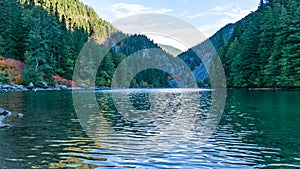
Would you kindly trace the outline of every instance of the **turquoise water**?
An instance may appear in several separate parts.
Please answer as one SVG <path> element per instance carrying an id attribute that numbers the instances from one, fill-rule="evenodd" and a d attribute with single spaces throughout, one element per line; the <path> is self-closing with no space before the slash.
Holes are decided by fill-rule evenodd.
<path id="1" fill-rule="evenodd" d="M 152 97 L 148 90 L 143 91 L 130 93 L 129 100 L 133 107 L 128 106 L 125 102 L 114 103 L 111 98 L 111 92 L 79 92 L 82 100 L 82 110 L 87 110 L 86 114 L 75 111 L 72 98 L 72 92 L 52 91 L 31 91 L 4 93 L 0 93 L 0 107 L 10 110 L 13 114 L 24 113 L 23 119 L 12 116 L 5 122 L 10 124 L 11 128 L 0 131 L 0 168 L 114 168 L 219 168 L 288 167 L 300 167 L 300 91 L 255 91 L 229 90 L 226 103 L 225 110 L 217 126 L 212 126 L 213 132 L 208 134 L 203 132 L 204 121 L 209 118 L 208 114 L 211 104 L 211 91 L 200 91 L 182 94 L 170 91 L 165 93 L 161 91 Z M 97 105 L 85 104 L 86 95 L 96 95 Z M 115 92 L 116 99 L 123 100 L 126 96 L 123 91 Z M 98 111 L 88 115 L 89 110 L 94 110 L 94 107 Z"/>

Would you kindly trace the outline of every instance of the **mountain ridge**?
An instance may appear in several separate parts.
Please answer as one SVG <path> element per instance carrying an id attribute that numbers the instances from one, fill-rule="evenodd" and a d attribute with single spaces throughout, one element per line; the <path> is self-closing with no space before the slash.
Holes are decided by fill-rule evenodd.
<path id="1" fill-rule="evenodd" d="M 99 45 L 103 45 L 104 41 L 109 37 L 115 34 L 119 34 L 125 38 L 122 42 L 116 42 L 115 46 L 109 52 L 103 61 L 110 66 L 100 65 L 101 70 L 99 69 L 97 73 L 96 84 L 99 85 L 110 86 L 113 71 L 124 58 L 134 52 L 147 48 L 160 48 L 152 41 L 143 35 L 125 35 L 120 31 L 115 29 L 110 23 L 103 20 L 99 17 L 93 9 L 76 0 L 67 0 L 63 1 L 57 0 L 4 0 L 0 2 L 0 10 L 5 12 L 0 13 L 0 54 L 5 58 L 11 58 L 22 61 L 26 64 L 26 68 L 17 75 L 23 78 L 18 82 L 26 85 L 33 81 L 38 86 L 42 81 L 51 84 L 68 82 L 68 86 L 70 83 L 67 79 L 72 79 L 74 67 L 78 56 L 85 43 L 89 40 L 94 39 Z M 138 86 L 141 84 L 152 84 L 155 86 L 165 86 L 167 77 L 166 73 L 158 73 L 153 70 L 146 70 L 134 79 L 132 84 Z M 15 68 L 8 68 L 6 62 L 0 71 L 0 82 L 7 73 L 11 75 L 15 75 Z M 159 81 L 154 81 L 154 76 L 158 76 Z M 89 82 L 89 86 L 94 82 Z M 114 42 L 105 42 L 109 44 Z"/>
<path id="2" fill-rule="evenodd" d="M 286 1 L 274 0 L 260 1 L 258 10 L 248 15 L 234 24 L 230 24 L 224 27 L 211 37 L 209 39 L 215 48 L 222 62 L 226 76 L 227 86 L 234 88 L 291 88 L 300 87 L 300 64 L 300 48 L 298 44 L 300 44 L 299 33 L 300 35 L 300 5 L 299 1 L 290 0 Z M 205 47 L 206 41 L 190 49 L 186 52 L 178 55 L 185 61 L 192 71 L 200 66 L 202 63 L 193 52 Z"/>

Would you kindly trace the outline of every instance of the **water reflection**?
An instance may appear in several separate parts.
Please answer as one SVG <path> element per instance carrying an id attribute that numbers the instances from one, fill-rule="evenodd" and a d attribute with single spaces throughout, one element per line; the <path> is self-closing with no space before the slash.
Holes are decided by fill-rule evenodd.
<path id="1" fill-rule="evenodd" d="M 114 167 L 119 168 L 254 168 L 270 167 L 295 168 L 300 167 L 300 133 L 298 125 L 300 121 L 300 107 L 299 103 L 300 92 L 268 91 L 261 92 L 257 91 L 246 91 L 234 90 L 229 92 L 225 111 L 216 130 L 205 142 L 201 143 L 203 124 L 209 117 L 209 109 L 211 105 L 211 91 L 198 91 L 197 97 L 192 93 L 187 92 L 192 98 L 182 93 L 168 91 L 156 93 L 141 91 L 121 93 L 117 95 L 120 99 L 120 106 L 124 97 L 128 98 L 138 115 L 131 112 L 122 112 L 117 109 L 111 97 L 111 92 L 80 92 L 81 103 L 86 103 L 87 96 L 96 96 L 98 105 L 90 104 L 81 104 L 81 110 L 85 110 L 86 114 L 76 114 L 73 105 L 71 92 L 36 92 L 0 93 L 0 107 L 9 109 L 13 112 L 24 113 L 24 119 L 9 118 L 9 123 L 13 126 L 7 130 L 0 130 L 0 168 L 110 168 Z M 83 129 L 81 125 L 82 122 L 86 122 Z M 186 104 L 196 105 L 190 107 Z"/>
<path id="2" fill-rule="evenodd" d="M 210 91 L 188 90 L 176 91 L 172 90 L 147 90 L 127 90 L 120 92 L 99 92 L 97 95 L 100 111 L 96 112 L 84 111 L 83 114 L 79 114 L 81 121 L 89 136 L 98 142 L 102 148 L 121 153 L 134 155 L 134 153 L 142 154 L 155 153 L 159 154 L 167 151 L 188 140 L 193 140 L 194 144 L 199 144 L 209 137 L 213 130 L 217 126 L 210 126 L 210 120 L 207 115 L 210 109 Z M 85 92 L 80 94 L 82 103 L 88 103 L 83 98 L 89 98 L 90 93 Z M 80 110 L 91 108 L 95 108 L 90 105 L 83 104 L 79 106 L 85 108 Z M 127 153 L 125 147 L 132 147 Z M 115 102 L 111 101 L 113 97 L 118 98 Z"/>

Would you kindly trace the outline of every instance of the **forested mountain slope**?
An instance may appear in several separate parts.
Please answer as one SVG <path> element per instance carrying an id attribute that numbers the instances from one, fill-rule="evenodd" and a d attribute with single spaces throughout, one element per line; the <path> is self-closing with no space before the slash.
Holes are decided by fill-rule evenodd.
<path id="1" fill-rule="evenodd" d="M 90 8 L 75 0 L 66 0 L 62 1 L 56 0 L 7 0 L 1 0 L 0 5 L 0 54 L 6 58 L 12 58 L 20 60 L 26 64 L 26 68 L 23 72 L 23 79 L 25 84 L 31 81 L 49 81 L 53 80 L 52 75 L 57 74 L 71 80 L 74 65 L 81 48 L 88 39 L 89 36 L 93 36 L 99 39 L 108 37 L 112 33 L 116 31 L 110 24 L 99 19 L 95 12 Z"/>
<path id="2" fill-rule="evenodd" d="M 255 11 L 233 25 L 233 32 L 229 31 L 226 35 L 231 35 L 225 37 L 223 33 L 219 31 L 210 40 L 215 47 L 222 61 L 226 74 L 228 87 L 246 88 L 257 87 L 288 87 L 286 88 L 300 87 L 300 1 L 294 0 L 266 0 L 262 0 L 257 11 Z M 193 60 L 190 58 L 196 58 L 193 55 L 188 53 L 179 55 L 185 60 Z M 199 65 L 199 61 L 189 63 L 192 69 Z M 203 44 L 199 44 L 196 48 L 203 46 Z M 225 38 L 216 39 L 216 37 L 220 37 L 220 36 Z"/>
<path id="3" fill-rule="evenodd" d="M 118 33 L 123 34 L 117 30 L 109 23 L 99 18 L 93 9 L 83 4 L 77 0 L 0 0 L 0 56 L 7 58 L 12 58 L 24 62 L 26 66 L 22 73 L 22 79 L 17 82 L 27 84 L 30 82 L 37 84 L 44 81 L 54 85 L 60 77 L 71 80 L 72 78 L 74 66 L 77 60 L 80 51 L 89 38 L 95 39 L 100 46 L 109 36 Z M 134 52 L 147 48 L 157 48 L 159 47 L 146 37 L 139 35 L 122 35 L 128 37 L 121 43 L 116 44 L 115 48 L 108 53 L 99 68 L 96 84 L 106 86 L 110 85 L 113 72 L 120 62 L 127 56 Z M 167 75 L 153 70 L 148 70 L 138 75 L 134 81 L 133 85 L 138 85 L 141 83 L 148 85 L 153 83 L 154 76 L 158 76 L 159 82 L 154 84 L 154 86 L 167 86 L 162 84 L 167 84 Z M 0 74 L 0 81 L 6 70 L 13 76 L 15 72 L 7 62 L 1 67 Z"/>
<path id="4" fill-rule="evenodd" d="M 228 24 L 218 31 L 211 37 L 200 44 L 178 55 L 178 57 L 182 59 L 188 66 L 191 69 L 196 80 L 200 86 L 205 87 L 209 86 L 209 77 L 208 75 L 210 62 L 212 58 L 216 56 L 216 50 L 222 47 L 227 44 L 234 30 L 234 24 Z"/>

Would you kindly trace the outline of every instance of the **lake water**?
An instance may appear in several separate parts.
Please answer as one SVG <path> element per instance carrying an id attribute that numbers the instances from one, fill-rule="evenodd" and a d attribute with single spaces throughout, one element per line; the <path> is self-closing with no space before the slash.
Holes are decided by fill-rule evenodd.
<path id="1" fill-rule="evenodd" d="M 149 90 L 134 91 L 100 92 L 93 93 L 79 90 L 76 94 L 80 97 L 74 110 L 72 92 L 54 91 L 32 91 L 0 93 L 0 107 L 11 111 L 14 115 L 18 113 L 24 113 L 23 119 L 12 116 L 4 122 L 11 124 L 11 128 L 0 131 L 0 168 L 73 168 L 197 168 L 218 168 L 289 167 L 294 168 L 300 166 L 300 91 L 255 91 L 233 90 L 227 91 L 227 99 L 224 113 L 219 117 L 213 117 L 218 120 L 218 125 L 212 125 L 208 122 L 211 105 L 211 91 L 199 91 L 180 93 L 164 90 L 153 92 Z M 86 103 L 86 97 L 95 95 L 97 105 Z M 112 95 L 119 101 L 129 97 L 129 102 L 113 102 Z"/>

